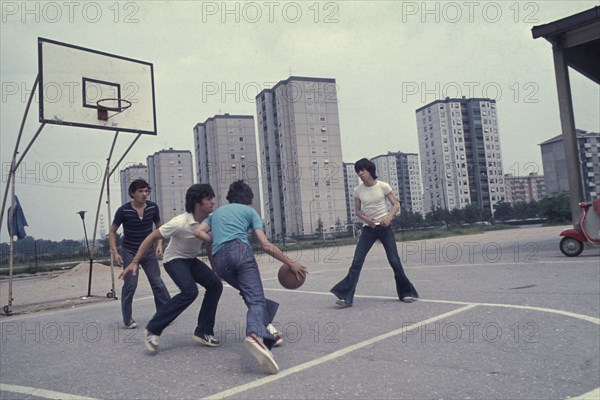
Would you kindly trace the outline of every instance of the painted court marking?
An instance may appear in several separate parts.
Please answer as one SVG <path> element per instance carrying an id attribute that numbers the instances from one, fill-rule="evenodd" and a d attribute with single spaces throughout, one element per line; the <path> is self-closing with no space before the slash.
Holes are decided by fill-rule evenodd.
<path id="1" fill-rule="evenodd" d="M 550 308 L 493 303 L 478 303 L 446 300 L 424 299 L 419 299 L 420 302 L 440 303 L 458 305 L 463 307 L 439 315 L 383 334 L 339 350 L 327 355 L 284 370 L 276 375 L 271 375 L 209 396 L 202 399 L 223 399 L 273 382 L 341 357 L 358 350 L 391 337 L 399 335 L 424 324 L 428 324 L 478 307 L 498 307 L 528 310 L 562 315 L 600 325 L 600 318 Z M 0 383 L 0 391 L 24 394 L 47 399 L 84 400 L 98 400 L 94 398 L 48 390 L 16 385 L 4 384 Z M 589 392 L 576 397 L 570 397 L 571 400 L 598 400 L 600 396 L 600 387 Z M 385 296 L 356 295 L 355 297 L 364 298 L 397 300 L 397 297 Z M 415 266 L 414 269 L 458 266 L 473 266 L 473 264 L 455 264 L 440 266 Z M 294 290 L 295 293 L 332 296 L 328 293 L 312 291 Z M 274 291 L 289 292 L 289 290 L 281 288 L 265 288 L 265 291 Z M 339 269 L 328 269 L 314 272 L 332 272 Z M 136 299 L 138 301 L 154 298 L 150 296 Z M 509 263 L 509 265 L 523 265 L 523 263 Z M 267 282 L 276 278 L 262 279 Z M 375 269 L 387 269 L 385 268 L 371 268 Z"/>
<path id="2" fill-rule="evenodd" d="M 479 306 L 490 307 L 498 307 L 522 309 L 563 315 L 600 325 L 600 319 L 580 314 L 554 309 L 539 307 L 512 305 L 493 303 L 478 303 L 454 301 L 418 299 L 421 302 L 426 302 L 450 304 L 463 305 L 463 307 L 431 318 L 375 337 L 337 351 L 327 355 L 282 371 L 276 375 L 271 375 L 206 397 L 201 400 L 223 399 L 267 384 L 343 356 L 357 350 L 385 339 L 402 334 L 411 329 L 455 315 L 469 310 Z M 598 400 L 596 393 L 600 392 L 600 388 L 572 399 L 583 400 L 591 399 Z M 396 300 L 396 297 L 386 296 L 375 296 L 357 295 L 354 297 L 368 298 L 387 299 Z M 296 293 L 325 295 L 330 296 L 330 293 L 296 290 Z M 265 291 L 289 291 L 286 289 L 269 289 L 265 288 Z"/>
<path id="3" fill-rule="evenodd" d="M 246 384 L 231 388 L 202 399 L 223 399 L 267 384 L 346 355 L 350 353 L 394 336 L 397 336 L 417 327 L 449 317 L 478 307 L 498 307 L 530 310 L 567 316 L 600 325 L 600 318 L 550 308 L 492 303 L 477 303 L 445 300 L 425 299 L 418 299 L 419 302 L 441 303 L 446 304 L 462 305 L 463 307 L 448 312 L 372 338 L 339 350 L 327 355 L 284 370 L 276 375 L 270 375 Z M 8 392 L 26 394 L 47 399 L 86 400 L 98 400 L 93 398 L 48 390 L 22 386 L 4 384 L 0 384 L 0 390 Z M 570 397 L 571 400 L 598 400 L 600 393 L 600 387 L 589 392 L 576 397 Z M 396 300 L 393 296 L 379 296 L 358 295 L 354 297 Z M 332 296 L 331 294 L 322 292 L 295 290 L 295 293 Z M 264 289 L 268 291 L 275 291 L 290 292 L 286 289 Z"/>
<path id="4" fill-rule="evenodd" d="M 397 335 L 404 333 L 408 330 L 419 326 L 419 324 L 426 324 L 458 314 L 476 307 L 475 305 L 468 305 L 460 308 L 399 329 L 394 330 L 389 332 L 358 343 L 354 345 L 344 348 L 324 356 L 287 369 L 280 372 L 276 375 L 271 375 L 264 378 L 258 379 L 252 382 L 229 389 L 204 398 L 205 399 L 222 399 L 284 378 L 288 376 L 327 362 L 346 355 L 352 352 L 363 348 L 370 345 Z"/>
<path id="5" fill-rule="evenodd" d="M 0 383 L 0 391 L 3 391 L 28 395 L 49 399 L 62 400 L 96 400 L 98 399 L 82 396 L 48 390 L 22 386 L 5 384 Z"/>

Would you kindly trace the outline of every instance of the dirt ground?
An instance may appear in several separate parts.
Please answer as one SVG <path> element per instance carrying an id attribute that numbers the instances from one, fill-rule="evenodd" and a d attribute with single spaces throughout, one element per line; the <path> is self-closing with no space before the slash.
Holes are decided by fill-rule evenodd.
<path id="1" fill-rule="evenodd" d="M 17 275 L 13 277 L 12 286 L 12 300 L 11 311 L 15 314 L 27 313 L 55 308 L 68 307 L 93 302 L 113 300 L 107 297 L 107 293 L 111 292 L 111 268 L 95 262 L 92 267 L 92 275 L 90 296 L 88 296 L 89 262 L 83 262 L 69 270 L 57 272 L 40 273 L 32 275 Z M 9 295 L 11 291 L 9 279 L 7 278 L 0 281 L 0 303 L 3 308 L 3 314 L 6 314 L 6 307 L 9 303 Z M 115 284 L 119 288 L 118 275 L 118 270 L 114 270 Z"/>

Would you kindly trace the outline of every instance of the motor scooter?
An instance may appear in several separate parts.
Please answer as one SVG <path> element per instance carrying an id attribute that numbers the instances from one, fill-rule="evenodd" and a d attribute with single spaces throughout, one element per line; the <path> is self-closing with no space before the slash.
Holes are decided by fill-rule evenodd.
<path id="1" fill-rule="evenodd" d="M 583 251 L 585 242 L 594 245 L 600 245 L 600 197 L 591 202 L 580 202 L 579 206 L 583 211 L 577 224 L 572 228 L 563 230 L 560 234 L 562 238 L 559 245 L 561 252 L 568 257 L 576 257 Z"/>

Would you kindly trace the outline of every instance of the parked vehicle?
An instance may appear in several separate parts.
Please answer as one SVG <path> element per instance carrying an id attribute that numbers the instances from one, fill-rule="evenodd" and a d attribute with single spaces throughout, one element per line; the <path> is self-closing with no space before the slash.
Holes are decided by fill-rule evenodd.
<path id="1" fill-rule="evenodd" d="M 578 222 L 573 228 L 563 230 L 560 234 L 562 238 L 559 246 L 562 253 L 569 257 L 576 257 L 583 251 L 585 243 L 589 243 L 593 245 L 600 245 L 600 197 L 591 202 L 582 202 L 578 204 L 583 211 Z"/>

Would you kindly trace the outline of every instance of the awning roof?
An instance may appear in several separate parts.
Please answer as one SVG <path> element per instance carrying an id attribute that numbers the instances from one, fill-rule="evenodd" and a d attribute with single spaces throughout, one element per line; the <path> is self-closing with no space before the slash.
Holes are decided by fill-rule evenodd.
<path id="1" fill-rule="evenodd" d="M 563 48 L 567 64 L 574 69 L 600 85 L 600 5 L 589 10 L 543 25 L 533 27 L 532 34 L 534 39 L 543 37 L 555 46 L 559 46 Z"/>

